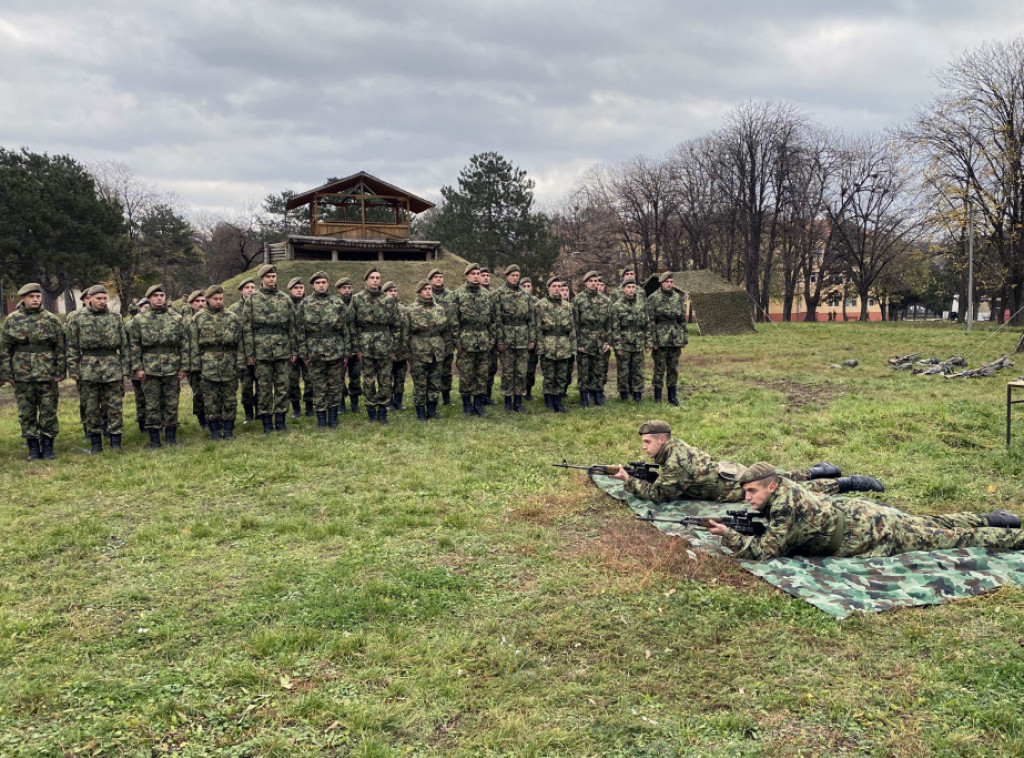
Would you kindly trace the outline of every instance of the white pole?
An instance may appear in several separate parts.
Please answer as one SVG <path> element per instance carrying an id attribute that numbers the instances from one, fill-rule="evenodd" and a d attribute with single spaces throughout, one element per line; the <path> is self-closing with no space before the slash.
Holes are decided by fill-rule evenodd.
<path id="1" fill-rule="evenodd" d="M 967 312 L 966 327 L 969 332 L 973 327 L 973 232 L 973 206 L 970 194 L 968 193 L 967 201 L 968 209 L 968 271 Z"/>

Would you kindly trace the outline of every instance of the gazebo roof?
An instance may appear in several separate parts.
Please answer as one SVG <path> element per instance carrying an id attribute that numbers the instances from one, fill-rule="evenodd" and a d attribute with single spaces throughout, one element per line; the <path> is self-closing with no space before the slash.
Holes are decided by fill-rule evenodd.
<path id="1" fill-rule="evenodd" d="M 383 196 L 398 196 L 407 198 L 410 212 L 419 214 L 435 206 L 434 204 L 368 173 L 363 171 L 352 175 L 326 184 L 293 197 L 286 203 L 286 210 L 292 210 L 298 207 L 311 203 L 317 194 L 332 193 L 341 193 L 355 188 L 361 184 L 375 194 Z"/>

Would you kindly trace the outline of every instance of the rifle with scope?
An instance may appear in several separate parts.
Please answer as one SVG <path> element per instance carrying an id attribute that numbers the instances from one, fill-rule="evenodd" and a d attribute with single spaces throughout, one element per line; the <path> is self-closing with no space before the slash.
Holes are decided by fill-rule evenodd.
<path id="1" fill-rule="evenodd" d="M 551 464 L 556 467 L 585 470 L 590 475 L 597 475 L 614 476 L 623 468 L 628 475 L 634 478 L 650 482 L 657 481 L 659 464 L 650 464 L 640 461 L 627 463 L 625 466 L 596 464 L 588 466 L 569 464 L 564 458 L 562 463 Z"/>
<path id="2" fill-rule="evenodd" d="M 762 536 L 767 529 L 767 525 L 762 521 L 763 515 L 757 512 L 738 510 L 728 510 L 725 517 L 713 516 L 684 516 L 676 518 L 664 518 L 652 517 L 649 510 L 646 517 L 637 515 L 638 520 L 650 522 L 672 523 L 707 528 L 707 522 L 711 519 L 730 528 L 743 535 L 750 536 Z"/>

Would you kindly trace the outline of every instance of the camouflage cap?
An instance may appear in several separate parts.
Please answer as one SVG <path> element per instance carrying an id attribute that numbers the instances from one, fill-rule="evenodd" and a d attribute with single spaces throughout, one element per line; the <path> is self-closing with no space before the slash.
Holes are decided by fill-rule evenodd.
<path id="1" fill-rule="evenodd" d="M 364 275 L 364 281 L 368 280 L 371 274 L 375 273 L 380 274 L 380 270 L 375 267 L 371 267 Z"/>
<path id="2" fill-rule="evenodd" d="M 250 277 L 245 279 L 241 282 L 239 284 L 237 288 L 240 292 L 246 285 L 251 284 L 255 286 L 255 279 Z"/>
<path id="3" fill-rule="evenodd" d="M 659 283 L 663 283 L 669 279 L 674 278 L 672 271 L 666 271 L 659 275 L 658 279 Z"/>
<path id="4" fill-rule="evenodd" d="M 258 270 L 257 274 L 257 278 L 262 279 L 267 275 L 272 273 L 276 275 L 277 271 L 276 266 L 271 264 L 263 264 Z"/>
<path id="5" fill-rule="evenodd" d="M 344 286 L 352 286 L 353 283 L 350 277 L 344 276 L 337 280 L 335 284 L 335 288 L 338 289 Z"/>
<path id="6" fill-rule="evenodd" d="M 464 275 L 466 276 L 470 275 L 474 271 L 481 271 L 479 264 L 475 263 L 469 263 L 464 270 Z"/>
<path id="7" fill-rule="evenodd" d="M 506 277 L 512 273 L 520 272 L 520 267 L 515 264 L 509 264 L 504 270 L 504 276 Z"/>
<path id="8" fill-rule="evenodd" d="M 83 296 L 92 296 L 98 294 L 109 294 L 107 288 L 102 284 L 97 284 L 88 288 L 83 294 Z"/>
<path id="9" fill-rule="evenodd" d="M 749 467 L 741 473 L 737 479 L 738 483 L 742 485 L 761 480 L 776 474 L 776 470 L 774 466 L 766 462 L 758 462 Z"/>
<path id="10" fill-rule="evenodd" d="M 443 271 L 438 268 L 433 268 L 427 275 L 427 280 L 431 279 L 438 275 L 443 275 Z"/>
<path id="11" fill-rule="evenodd" d="M 298 285 L 304 285 L 304 281 L 299 277 L 293 277 L 288 281 L 286 289 L 290 290 Z"/>
<path id="12" fill-rule="evenodd" d="M 186 299 L 186 302 L 190 304 L 199 297 L 205 297 L 205 296 L 202 290 L 197 289 L 189 294 Z"/>
<path id="13" fill-rule="evenodd" d="M 548 279 L 546 283 L 546 287 L 550 287 L 556 283 L 562 283 L 563 281 L 562 277 L 554 275 Z"/>
<path id="14" fill-rule="evenodd" d="M 600 279 L 600 275 L 595 271 L 589 271 L 584 275 L 583 280 L 584 283 L 590 280 L 595 278 Z"/>
<path id="15" fill-rule="evenodd" d="M 639 435 L 652 434 L 671 434 L 671 428 L 668 422 L 656 419 L 651 419 L 640 426 L 639 431 Z"/>
<path id="16" fill-rule="evenodd" d="M 310 284 L 312 284 L 319 280 L 329 281 L 329 278 L 326 272 L 321 271 L 317 271 L 311 275 L 310 280 Z"/>
<path id="17" fill-rule="evenodd" d="M 155 284 L 148 288 L 144 296 L 147 300 L 152 297 L 153 294 L 158 293 L 167 294 L 163 287 L 159 284 Z"/>
<path id="18" fill-rule="evenodd" d="M 489 268 L 486 266 L 481 266 L 480 269 L 480 273 L 485 273 L 490 274 Z"/>
<path id="19" fill-rule="evenodd" d="M 386 291 L 393 289 L 397 290 L 397 285 L 392 281 L 386 281 L 382 286 L 382 291 L 388 292 Z"/>
<path id="20" fill-rule="evenodd" d="M 18 297 L 22 297 L 32 293 L 42 293 L 42 289 L 40 283 L 27 283 L 19 289 L 17 293 Z"/>
<path id="21" fill-rule="evenodd" d="M 220 285 L 215 285 L 210 286 L 203 292 L 204 296 L 208 299 L 217 294 L 224 294 L 224 288 Z"/>
<path id="22" fill-rule="evenodd" d="M 520 281 L 520 285 L 526 284 L 528 283 L 532 285 L 532 279 L 529 277 L 522 277 Z"/>
<path id="23" fill-rule="evenodd" d="M 415 287 L 415 291 L 418 295 L 425 287 L 431 286 L 429 280 L 421 280 L 416 283 Z"/>

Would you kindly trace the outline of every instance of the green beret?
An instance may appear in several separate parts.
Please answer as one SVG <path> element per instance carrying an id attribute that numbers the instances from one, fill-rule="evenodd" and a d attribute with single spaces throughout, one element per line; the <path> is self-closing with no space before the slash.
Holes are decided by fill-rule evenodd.
<path id="1" fill-rule="evenodd" d="M 546 287 L 551 287 L 555 283 L 561 283 L 563 280 L 560 276 L 554 275 L 547 280 Z"/>
<path id="2" fill-rule="evenodd" d="M 364 281 L 368 280 L 369 276 L 374 273 L 376 273 L 380 274 L 380 272 L 378 268 L 374 267 L 372 268 L 371 268 L 365 273 L 364 277 Z"/>
<path id="3" fill-rule="evenodd" d="M 98 294 L 109 294 L 107 288 L 102 284 L 97 284 L 88 288 L 83 294 L 91 297 L 92 296 Z"/>
<path id="4" fill-rule="evenodd" d="M 150 305 L 148 298 L 142 298 L 135 303 L 137 308 L 141 308 L 141 307 Z"/>
<path id="5" fill-rule="evenodd" d="M 509 264 L 504 270 L 504 276 L 506 277 L 515 272 L 520 272 L 520 267 L 515 264 Z"/>
<path id="6" fill-rule="evenodd" d="M 310 285 L 317 281 L 321 279 L 329 281 L 328 275 L 322 271 L 316 271 L 310 278 Z"/>
<path id="7" fill-rule="evenodd" d="M 427 280 L 429 280 L 440 274 L 443 276 L 443 271 L 438 268 L 433 268 L 427 275 Z"/>
<path id="8" fill-rule="evenodd" d="M 426 286 L 431 286 L 429 280 L 419 280 L 415 286 L 415 291 L 418 295 Z"/>
<path id="9" fill-rule="evenodd" d="M 485 273 L 490 274 L 489 268 L 485 266 L 481 266 L 480 269 L 480 273 Z"/>
<path id="10" fill-rule="evenodd" d="M 304 283 L 302 279 L 298 277 L 294 277 L 288 281 L 286 289 L 289 290 L 298 285 L 303 285 Z"/>
<path id="11" fill-rule="evenodd" d="M 161 284 L 156 284 L 148 288 L 144 296 L 147 300 L 152 297 L 153 294 L 158 293 L 167 294 Z"/>
<path id="12" fill-rule="evenodd" d="M 668 422 L 656 419 L 652 419 L 640 426 L 639 431 L 639 435 L 652 434 L 671 434 L 671 428 Z"/>
<path id="13" fill-rule="evenodd" d="M 197 289 L 189 294 L 186 299 L 186 302 L 190 304 L 199 297 L 205 297 L 202 290 Z"/>
<path id="14" fill-rule="evenodd" d="M 771 464 L 764 462 L 759 462 L 754 464 L 741 473 L 738 478 L 738 482 L 742 485 L 757 481 L 776 475 L 776 468 Z"/>
<path id="15" fill-rule="evenodd" d="M 42 293 L 42 289 L 40 283 L 28 283 L 20 288 L 17 293 L 18 297 L 22 297 L 29 294 L 39 292 L 37 293 Z"/>
<path id="16" fill-rule="evenodd" d="M 246 278 L 239 284 L 237 289 L 240 291 L 242 289 L 248 284 L 253 284 L 255 287 L 256 281 L 252 278 Z"/>
<path id="17" fill-rule="evenodd" d="M 382 291 L 386 292 L 387 291 L 393 289 L 397 289 L 397 285 L 392 281 L 387 281 L 382 286 Z"/>
<path id="18" fill-rule="evenodd" d="M 632 277 L 628 277 L 622 281 L 621 286 L 624 286 L 623 287 L 628 284 L 636 284 L 636 280 Z"/>
<path id="19" fill-rule="evenodd" d="M 464 275 L 466 276 L 470 275 L 474 271 L 480 271 L 480 266 L 476 263 L 469 263 L 464 270 Z"/>
<path id="20" fill-rule="evenodd" d="M 352 281 L 348 276 L 344 276 L 338 279 L 335 285 L 335 289 L 339 288 L 343 286 L 352 286 Z"/>
<path id="21" fill-rule="evenodd" d="M 659 283 L 663 283 L 669 279 L 674 278 L 672 271 L 667 271 L 659 275 L 658 279 Z"/>
<path id="22" fill-rule="evenodd" d="M 522 285 L 528 283 L 532 284 L 532 281 L 530 277 L 522 277 L 520 281 L 520 285 Z"/>
<path id="23" fill-rule="evenodd" d="M 601 278 L 597 271 L 589 271 L 583 276 L 583 281 L 586 282 L 593 278 Z"/>
<path id="24" fill-rule="evenodd" d="M 276 266 L 271 264 L 263 264 L 258 270 L 257 274 L 257 278 L 261 279 L 267 275 L 272 273 L 276 275 L 277 271 Z"/>
<path id="25" fill-rule="evenodd" d="M 206 289 L 203 294 L 207 299 L 211 298 L 214 294 L 223 294 L 225 289 L 220 285 L 212 285 Z"/>

